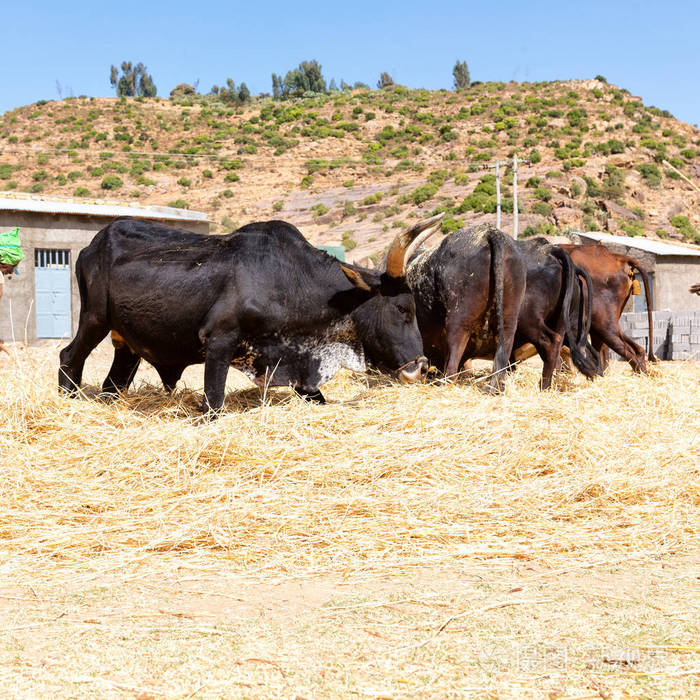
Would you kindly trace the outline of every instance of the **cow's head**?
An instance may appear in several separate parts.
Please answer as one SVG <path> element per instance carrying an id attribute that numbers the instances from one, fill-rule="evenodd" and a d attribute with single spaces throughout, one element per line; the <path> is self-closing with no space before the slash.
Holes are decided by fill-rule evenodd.
<path id="1" fill-rule="evenodd" d="M 368 361 L 379 368 L 396 372 L 402 382 L 415 382 L 427 373 L 429 364 L 423 353 L 422 339 L 417 324 L 414 298 L 405 280 L 406 263 L 414 250 L 440 227 L 442 214 L 417 224 L 397 237 L 392 244 L 387 255 L 386 272 L 380 273 L 355 267 L 342 266 L 344 273 L 355 286 L 365 292 L 365 299 L 354 310 L 352 315 L 363 345 Z"/>

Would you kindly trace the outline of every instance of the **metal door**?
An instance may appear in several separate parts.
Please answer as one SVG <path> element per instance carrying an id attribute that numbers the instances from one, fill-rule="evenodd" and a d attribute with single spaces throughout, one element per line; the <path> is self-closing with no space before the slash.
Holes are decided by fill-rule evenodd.
<path id="1" fill-rule="evenodd" d="M 35 285 L 36 307 L 36 333 L 38 338 L 58 338 L 71 336 L 71 315 L 70 250 L 52 249 L 35 249 Z"/>
<path id="2" fill-rule="evenodd" d="M 634 276 L 640 285 L 641 293 L 638 295 L 634 296 L 634 312 L 647 312 L 647 307 L 643 281 L 640 274 L 636 273 Z M 654 307 L 654 273 L 648 273 L 649 284 L 650 288 L 650 298 L 653 311 Z"/>

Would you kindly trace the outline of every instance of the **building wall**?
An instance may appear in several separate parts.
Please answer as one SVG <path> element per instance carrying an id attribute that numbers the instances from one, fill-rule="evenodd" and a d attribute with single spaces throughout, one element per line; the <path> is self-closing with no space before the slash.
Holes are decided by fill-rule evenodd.
<path id="1" fill-rule="evenodd" d="M 658 311 L 653 314 L 653 352 L 659 360 L 700 360 L 700 310 L 692 311 Z M 649 345 L 648 320 L 646 313 L 623 313 L 620 319 L 620 326 L 624 333 L 648 352 Z M 615 353 L 611 351 L 611 358 L 616 359 L 622 359 Z"/>
<path id="2" fill-rule="evenodd" d="M 656 255 L 652 253 L 621 244 L 613 244 L 606 242 L 604 246 L 613 252 L 628 256 L 640 262 L 653 277 L 653 310 L 691 310 L 700 309 L 700 296 L 688 294 L 690 285 L 700 283 L 700 257 L 696 256 L 670 255 Z M 623 311 L 628 314 L 634 312 L 634 297 L 631 296 Z M 587 239 L 584 233 L 577 238 L 583 243 L 594 243 L 594 239 Z"/>
<path id="3" fill-rule="evenodd" d="M 655 301 L 655 309 L 682 310 L 700 310 L 700 295 L 691 294 L 687 291 L 691 285 L 700 283 L 700 257 L 675 257 L 658 257 L 656 261 L 656 272 L 654 285 L 656 294 Z"/>
<path id="4" fill-rule="evenodd" d="M 4 294 L 0 302 L 0 339 L 31 342 L 36 341 L 34 254 L 35 248 L 70 249 L 71 267 L 71 336 L 76 332 L 80 309 L 80 301 L 74 271 L 78 255 L 82 249 L 88 245 L 96 233 L 113 220 L 113 217 L 92 217 L 79 215 L 51 214 L 24 212 L 0 211 L 0 232 L 19 226 L 22 249 L 25 257 L 18 267 L 19 273 L 5 278 Z M 179 227 L 199 233 L 208 233 L 208 222 L 188 221 L 176 222 Z M 170 225 L 174 222 L 161 222 Z"/>

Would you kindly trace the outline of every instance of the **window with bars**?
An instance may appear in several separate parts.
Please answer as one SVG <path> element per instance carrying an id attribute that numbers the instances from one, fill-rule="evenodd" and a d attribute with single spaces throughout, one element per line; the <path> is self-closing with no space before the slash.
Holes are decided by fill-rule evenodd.
<path id="1" fill-rule="evenodd" d="M 37 248 L 34 252 L 34 260 L 35 268 L 50 269 L 70 269 L 70 250 L 66 249 L 47 249 Z"/>

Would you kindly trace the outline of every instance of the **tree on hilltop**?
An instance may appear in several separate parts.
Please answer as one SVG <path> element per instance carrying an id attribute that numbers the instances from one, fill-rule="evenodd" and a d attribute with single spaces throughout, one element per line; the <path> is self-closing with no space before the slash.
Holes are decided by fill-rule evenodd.
<path id="1" fill-rule="evenodd" d="M 193 96 L 197 94 L 196 88 L 194 86 L 187 83 L 181 83 L 171 90 L 170 95 L 171 97 L 179 99 L 185 98 Z"/>
<path id="2" fill-rule="evenodd" d="M 121 77 L 117 68 L 113 65 L 111 66 L 110 77 L 110 83 L 116 90 L 117 96 L 122 97 L 132 97 L 136 96 L 149 97 L 155 97 L 157 93 L 157 88 L 153 81 L 152 77 L 147 71 L 147 67 L 140 61 L 135 67 L 130 61 L 123 61 L 121 65 Z"/>
<path id="3" fill-rule="evenodd" d="M 251 99 L 251 95 L 247 86 L 244 82 L 237 86 L 231 78 L 227 78 L 225 87 L 221 87 L 214 85 L 211 90 L 211 94 L 218 96 L 221 101 L 235 105 L 248 103 Z"/>
<path id="4" fill-rule="evenodd" d="M 315 60 L 310 61 L 302 61 L 297 68 L 288 71 L 284 78 L 274 73 L 272 75 L 272 90 L 274 99 L 285 99 L 291 97 L 300 97 L 307 93 L 327 94 L 328 90 L 322 72 L 322 66 Z"/>
<path id="5" fill-rule="evenodd" d="M 457 90 L 469 87 L 470 83 L 470 73 L 466 61 L 461 62 L 457 60 L 453 69 L 454 86 Z"/>
<path id="6" fill-rule="evenodd" d="M 394 80 L 392 76 L 387 72 L 382 72 L 379 79 L 377 83 L 377 88 L 382 89 L 386 88 L 390 86 L 394 85 Z"/>

